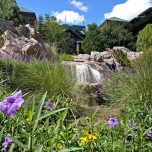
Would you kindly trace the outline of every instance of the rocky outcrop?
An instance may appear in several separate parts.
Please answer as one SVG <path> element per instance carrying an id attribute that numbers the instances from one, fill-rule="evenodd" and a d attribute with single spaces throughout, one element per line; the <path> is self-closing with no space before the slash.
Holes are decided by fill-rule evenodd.
<path id="1" fill-rule="evenodd" d="M 117 62 L 116 58 L 117 54 L 117 50 L 122 50 L 124 54 L 126 54 L 129 60 L 132 61 L 134 59 L 139 57 L 142 53 L 143 52 L 135 52 L 131 51 L 128 49 L 124 47 L 120 46 L 117 46 L 113 47 L 113 49 L 107 48 L 103 52 L 91 51 L 90 55 L 86 54 L 79 54 L 77 57 L 76 55 L 74 61 L 77 62 L 83 62 L 90 61 L 101 66 L 104 64 L 110 68 L 112 70 L 118 69 L 122 69 L 123 67 Z"/>
<path id="2" fill-rule="evenodd" d="M 47 53 L 45 50 L 45 46 L 40 37 L 39 33 L 30 25 L 29 24 L 25 25 L 21 25 L 18 27 L 14 27 L 12 22 L 4 20 L 1 24 L 2 27 L 2 25 L 4 26 L 7 22 L 8 24 L 6 28 L 7 28 L 1 36 L 1 39 L 3 39 L 0 49 L 0 55 L 3 56 L 9 56 L 13 58 L 15 56 L 19 56 L 23 58 L 26 57 L 26 58 L 35 57 L 37 58 L 46 56 L 48 57 Z"/>

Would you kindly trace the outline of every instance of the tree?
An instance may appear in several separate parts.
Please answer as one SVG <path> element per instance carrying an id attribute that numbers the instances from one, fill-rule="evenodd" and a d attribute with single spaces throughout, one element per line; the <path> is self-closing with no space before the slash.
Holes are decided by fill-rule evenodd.
<path id="1" fill-rule="evenodd" d="M 101 30 L 101 34 L 104 42 L 104 48 L 112 48 L 114 46 L 123 46 L 131 50 L 135 50 L 135 44 L 134 39 L 132 33 L 131 33 L 127 30 L 121 25 L 118 25 L 114 23 L 110 23 L 112 24 L 108 24 L 106 27 Z"/>
<path id="2" fill-rule="evenodd" d="M 42 17 L 39 17 L 39 19 L 37 23 L 39 26 L 38 30 L 42 39 L 43 39 L 43 41 L 51 45 L 54 44 L 56 45 L 59 53 L 63 52 L 66 53 L 70 53 L 71 48 L 70 50 L 72 44 L 70 39 L 70 35 L 66 33 L 66 27 L 62 25 L 61 26 L 59 21 L 57 21 L 56 17 L 52 16 L 50 17 L 47 13 L 46 16 L 45 21 L 43 21 L 43 26 L 42 23 Z"/>
<path id="3" fill-rule="evenodd" d="M 37 22 L 36 20 L 34 26 L 35 28 L 40 34 L 41 39 L 44 40 L 46 39 L 46 33 L 45 28 L 44 19 L 42 15 L 39 15 L 38 20 L 37 18 Z"/>
<path id="4" fill-rule="evenodd" d="M 12 21 L 14 24 L 16 26 L 20 24 L 23 24 L 23 19 L 21 13 L 20 15 L 20 11 L 15 0 L 0 0 L 0 18 L 1 18 Z"/>
<path id="5" fill-rule="evenodd" d="M 152 50 L 152 33 L 151 35 L 152 28 L 152 24 L 148 24 L 144 29 L 140 31 L 137 37 L 138 37 L 137 40 L 137 50 L 141 51 L 145 51 Z"/>
<path id="6" fill-rule="evenodd" d="M 103 41 L 101 36 L 101 32 L 98 27 L 96 23 L 95 23 L 88 25 L 88 31 L 86 31 L 86 37 L 82 42 L 82 47 L 84 51 L 84 52 L 89 54 L 92 50 L 101 52 L 103 48 Z"/>

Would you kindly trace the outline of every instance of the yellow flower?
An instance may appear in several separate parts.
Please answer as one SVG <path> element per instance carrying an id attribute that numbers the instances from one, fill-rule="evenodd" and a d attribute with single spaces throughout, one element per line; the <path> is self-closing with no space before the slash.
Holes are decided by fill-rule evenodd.
<path id="1" fill-rule="evenodd" d="M 61 143 L 54 143 L 53 147 L 54 146 L 56 148 L 61 150 L 63 147 Z"/>
<path id="2" fill-rule="evenodd" d="M 95 138 L 97 137 L 92 134 L 88 132 L 85 132 L 86 137 L 89 141 L 95 139 L 97 139 Z"/>
<path id="3" fill-rule="evenodd" d="M 86 137 L 83 137 L 79 138 L 79 145 L 82 146 L 82 144 L 87 143 L 92 140 L 97 138 L 95 137 L 97 136 L 95 136 L 89 132 L 84 132 L 85 136 Z"/>

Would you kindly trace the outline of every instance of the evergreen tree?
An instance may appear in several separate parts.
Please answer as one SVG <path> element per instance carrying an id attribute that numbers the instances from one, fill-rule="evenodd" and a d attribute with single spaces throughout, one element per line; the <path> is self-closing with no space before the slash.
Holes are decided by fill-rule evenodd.
<path id="1" fill-rule="evenodd" d="M 137 37 L 138 37 L 137 40 L 137 50 L 140 51 L 145 51 L 152 50 L 152 33 L 151 35 L 152 29 L 152 24 L 148 24 L 144 29 L 140 31 Z"/>
<path id="2" fill-rule="evenodd" d="M 134 39 L 132 33 L 131 33 L 122 26 L 120 25 L 118 25 L 113 22 L 113 23 L 107 25 L 106 27 L 101 30 L 101 34 L 104 42 L 104 48 L 112 48 L 114 46 L 123 46 L 131 50 L 135 50 L 135 44 Z"/>
<path id="3" fill-rule="evenodd" d="M 1 18 L 12 21 L 14 24 L 16 26 L 20 24 L 23 24 L 23 19 L 21 13 L 20 15 L 20 11 L 15 0 L 0 0 L 0 18 Z"/>
<path id="4" fill-rule="evenodd" d="M 35 28 L 40 34 L 41 39 L 44 41 L 46 40 L 46 31 L 44 30 L 46 30 L 44 22 L 44 19 L 42 15 L 38 15 L 40 16 L 38 18 L 36 22 L 35 20 L 35 25 L 34 23 Z"/>
<path id="5" fill-rule="evenodd" d="M 59 53 L 63 52 L 66 53 L 72 53 L 70 52 L 71 50 L 71 46 L 72 44 L 70 39 L 70 35 L 67 33 L 66 32 L 66 27 L 62 25 L 59 24 L 61 23 L 57 21 L 56 17 L 52 16 L 51 17 L 47 14 L 46 13 L 45 19 L 44 21 L 42 16 L 40 16 L 39 15 L 38 20 L 36 24 L 37 28 L 37 30 L 38 30 L 43 41 L 51 45 L 54 44 L 57 46 L 58 52 Z"/>
<path id="6" fill-rule="evenodd" d="M 94 50 L 95 51 L 99 51 L 99 52 L 103 51 L 103 41 L 101 36 L 101 32 L 98 27 L 96 23 L 95 23 L 88 25 L 88 30 L 86 32 L 86 37 L 82 42 L 82 47 L 84 52 L 89 54 L 90 52 Z"/>

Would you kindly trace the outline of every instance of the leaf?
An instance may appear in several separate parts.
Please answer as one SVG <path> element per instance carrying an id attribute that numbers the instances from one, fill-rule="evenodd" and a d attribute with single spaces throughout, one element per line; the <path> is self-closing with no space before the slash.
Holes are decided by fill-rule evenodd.
<path id="1" fill-rule="evenodd" d="M 63 148 L 65 149 L 58 151 L 61 152 L 67 152 L 72 151 L 83 150 L 83 148 L 73 147 L 69 148 Z"/>
<path id="2" fill-rule="evenodd" d="M 71 124 L 70 122 L 70 126 L 69 124 L 68 129 L 70 129 L 82 119 L 80 118 L 76 120 Z"/>
<path id="3" fill-rule="evenodd" d="M 38 121 L 43 119 L 58 112 L 62 111 L 67 109 L 68 108 L 63 108 L 61 109 L 55 110 L 48 113 L 42 116 L 35 120 L 35 122 L 39 122 Z"/>
<path id="4" fill-rule="evenodd" d="M 19 146 L 25 149 L 27 148 L 26 145 L 25 145 L 20 141 L 16 138 L 9 136 L 10 139 L 14 141 L 13 142 L 17 144 Z"/>
<path id="5" fill-rule="evenodd" d="M 14 142 L 13 144 L 11 144 L 9 151 L 9 152 L 13 152 L 13 150 L 15 146 Z"/>
<path id="6" fill-rule="evenodd" d="M 38 150 L 37 152 L 42 152 L 43 148 L 43 145 L 41 145 Z"/>
<path id="7" fill-rule="evenodd" d="M 47 92 L 43 95 L 43 96 L 39 104 L 36 112 L 35 111 L 35 115 L 33 119 L 34 123 L 32 132 L 34 133 L 35 129 L 37 128 L 38 120 L 38 119 L 40 116 L 42 108 L 43 107 L 46 96 Z M 39 120 L 41 120 L 40 118 Z"/>

